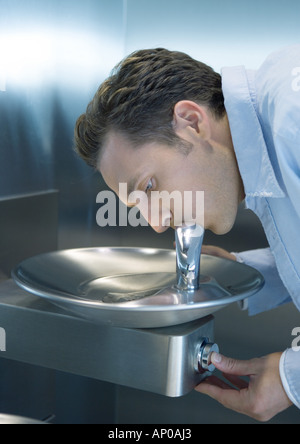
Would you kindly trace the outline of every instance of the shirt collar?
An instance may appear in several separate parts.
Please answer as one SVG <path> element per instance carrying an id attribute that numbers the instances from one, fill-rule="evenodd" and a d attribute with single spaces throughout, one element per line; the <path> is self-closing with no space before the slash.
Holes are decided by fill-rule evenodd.
<path id="1" fill-rule="evenodd" d="M 278 183 L 271 162 L 255 106 L 255 89 L 253 79 L 254 72 L 245 70 L 244 66 L 239 66 L 231 68 L 222 68 L 222 86 L 225 99 L 225 105 L 228 116 L 233 142 L 238 164 L 244 185 L 246 197 L 284 197 L 285 195 Z"/>

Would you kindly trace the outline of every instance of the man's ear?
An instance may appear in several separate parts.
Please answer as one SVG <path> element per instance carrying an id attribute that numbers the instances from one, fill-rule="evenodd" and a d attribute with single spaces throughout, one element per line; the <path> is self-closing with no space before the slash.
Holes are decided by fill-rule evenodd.
<path id="1" fill-rule="evenodd" d="M 174 108 L 173 119 L 173 127 L 175 131 L 178 136 L 191 141 L 198 136 L 205 140 L 210 137 L 210 128 L 208 116 L 206 108 L 192 101 L 184 100 L 176 103 Z"/>

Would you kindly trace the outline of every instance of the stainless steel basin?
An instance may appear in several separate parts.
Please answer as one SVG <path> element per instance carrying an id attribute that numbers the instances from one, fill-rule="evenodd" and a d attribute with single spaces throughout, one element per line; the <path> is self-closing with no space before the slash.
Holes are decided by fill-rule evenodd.
<path id="1" fill-rule="evenodd" d="M 4 414 L 0 414 L 0 425 L 46 425 L 47 423 L 37 420 L 29 418 L 14 415 Z"/>
<path id="2" fill-rule="evenodd" d="M 93 322 L 132 328 L 153 328 L 181 324 L 207 316 L 231 303 L 247 298 L 256 293 L 263 285 L 264 279 L 256 270 L 243 264 L 215 257 L 201 255 L 201 267 L 200 288 L 196 291 L 185 291 L 177 289 L 176 268 L 176 251 L 159 249 L 113 248 L 91 248 L 60 251 L 41 255 L 25 260 L 12 273 L 14 279 L 22 288 L 34 294 L 47 299 L 56 305 Z"/>

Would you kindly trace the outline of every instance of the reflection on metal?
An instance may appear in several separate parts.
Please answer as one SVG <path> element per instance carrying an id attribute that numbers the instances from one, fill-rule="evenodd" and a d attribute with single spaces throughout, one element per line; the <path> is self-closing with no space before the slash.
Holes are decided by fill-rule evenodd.
<path id="1" fill-rule="evenodd" d="M 39 296 L 46 298 L 53 303 L 94 322 L 118 326 L 136 328 L 152 328 L 180 324 L 204 317 L 229 304 L 251 296 L 263 286 L 263 277 L 255 270 L 243 264 L 215 257 L 202 255 L 200 286 L 197 292 L 179 290 L 176 286 L 176 253 L 170 250 L 121 248 L 92 248 L 62 251 L 41 255 L 24 261 L 13 272 L 14 279 L 23 288 Z"/>
<path id="2" fill-rule="evenodd" d="M 116 54 L 120 55 L 120 43 L 113 38 L 108 39 L 99 29 L 97 34 L 87 31 L 77 30 L 64 26 L 60 29 L 48 27 L 43 28 L 39 26 L 35 29 L 29 28 L 24 23 L 24 28 L 4 33 L 0 37 L 2 82 L 3 90 L 6 91 L 6 84 L 26 88 L 40 88 L 46 85 L 56 83 L 60 74 L 59 81 L 66 87 L 75 89 L 82 80 L 89 78 L 93 83 L 96 79 L 91 76 L 105 76 L 108 72 L 108 66 L 113 67 L 116 63 Z M 101 57 L 94 57 L 100 49 Z"/>
<path id="3" fill-rule="evenodd" d="M 203 338 L 207 338 L 210 343 L 214 340 L 214 320 L 211 316 L 185 324 L 165 328 L 151 329 L 129 329 L 91 323 L 81 318 L 73 316 L 42 299 L 23 291 L 12 280 L 0 284 L 0 325 L 4 325 L 7 332 L 8 344 L 7 351 L 2 358 L 27 363 L 108 382 L 122 385 L 171 397 L 176 397 L 185 395 L 210 374 L 207 370 L 195 368 L 195 363 L 198 358 L 198 344 L 203 344 Z"/>
<path id="4" fill-rule="evenodd" d="M 190 290 L 188 291 L 198 290 L 200 281 L 200 258 L 204 234 L 204 229 L 198 225 L 186 225 L 176 229 L 175 233 L 176 245 L 177 269 L 177 286 L 179 290 Z"/>
<path id="5" fill-rule="evenodd" d="M 12 198 L 6 198 L 0 199 L 0 281 L 2 276 L 8 278 L 12 269 L 21 261 L 32 256 L 57 249 L 58 209 L 58 192 L 55 190 L 44 192 L 19 195 Z"/>
<path id="6" fill-rule="evenodd" d="M 13 415 L 4 414 L 0 414 L 0 425 L 40 425 L 47 424 L 41 421 L 29 418 Z"/>
<path id="7" fill-rule="evenodd" d="M 0 25 L 0 147 L 1 154 L 0 171 L 0 197 L 5 197 L 54 189 L 59 189 L 59 242 L 64 245 L 90 245 L 92 241 L 92 231 L 97 232 L 98 237 L 97 244 L 102 242 L 108 230 L 100 231 L 96 225 L 96 195 L 104 185 L 99 175 L 87 167 L 73 152 L 73 136 L 75 121 L 85 109 L 99 85 L 109 73 L 113 67 L 124 55 L 124 33 L 123 0 L 90 0 L 84 4 L 80 1 L 43 0 L 43 2 L 14 0 L 7 2 L 1 2 Z"/>
<path id="8" fill-rule="evenodd" d="M 123 0 L 114 0 L 113 4 L 108 0 L 91 0 L 83 7 L 81 2 L 75 0 L 71 2 L 56 0 L 45 0 L 40 4 L 33 0 L 21 1 L 15 0 L 1 5 L 0 28 L 0 70 L 6 78 L 6 90 L 16 87 L 25 90 L 29 88 L 39 89 L 54 84 L 57 88 L 60 84 L 67 88 L 78 89 L 83 84 L 99 82 L 99 76 L 106 76 L 114 65 L 122 58 L 124 32 L 123 28 L 126 24 L 123 17 L 124 9 Z"/>

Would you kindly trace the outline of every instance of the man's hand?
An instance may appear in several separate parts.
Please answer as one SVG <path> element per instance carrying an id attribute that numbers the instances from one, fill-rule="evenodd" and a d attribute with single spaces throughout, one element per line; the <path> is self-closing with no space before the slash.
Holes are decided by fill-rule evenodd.
<path id="1" fill-rule="evenodd" d="M 216 246 L 208 245 L 204 245 L 203 244 L 201 253 L 205 254 L 222 258 L 228 259 L 234 261 L 236 261 L 236 257 L 235 256 L 224 249 L 220 247 Z"/>
<path id="2" fill-rule="evenodd" d="M 212 362 L 223 374 L 223 376 L 233 385 L 230 385 L 215 376 L 211 376 L 198 385 L 195 389 L 199 392 L 208 395 L 228 408 L 251 417 L 259 421 L 265 422 L 269 420 L 274 416 L 292 405 L 283 388 L 279 372 L 279 364 L 281 353 L 276 353 L 260 358 L 244 361 L 236 360 L 214 353 L 212 355 Z M 249 380 L 240 379 L 240 376 L 247 376 Z"/>

